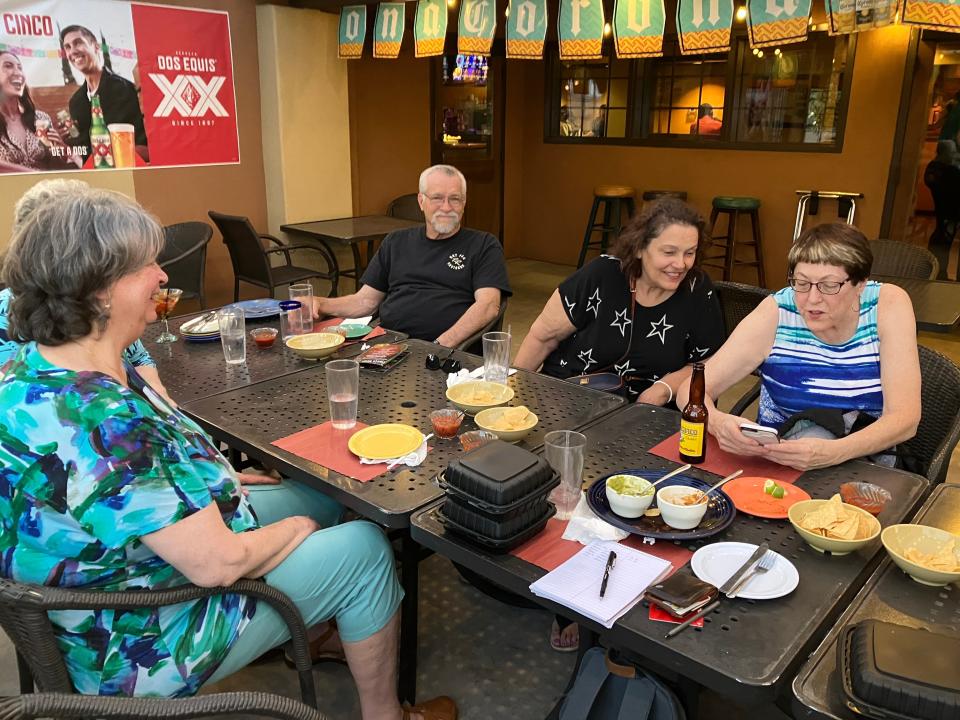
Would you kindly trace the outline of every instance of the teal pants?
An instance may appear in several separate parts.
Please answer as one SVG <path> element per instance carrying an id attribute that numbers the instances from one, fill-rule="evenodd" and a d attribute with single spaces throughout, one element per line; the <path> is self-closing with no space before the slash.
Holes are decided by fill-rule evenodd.
<path id="1" fill-rule="evenodd" d="M 266 575 L 266 582 L 290 597 L 299 609 L 308 627 L 335 617 L 341 639 L 345 642 L 356 642 L 366 639 L 386 626 L 400 606 L 403 593 L 396 576 L 393 552 L 380 528 L 369 522 L 357 521 L 322 529 L 312 534 L 273 570 Z M 291 481 L 284 481 L 280 486 L 247 486 L 250 501 L 262 525 L 293 515 L 310 515 L 320 522 L 319 512 L 338 520 L 342 508 L 324 495 Z M 289 640 L 289 632 L 282 618 L 265 602 L 258 602 L 254 616 L 244 628 L 222 663 L 207 684 L 218 682 L 247 665 L 268 650 Z"/>

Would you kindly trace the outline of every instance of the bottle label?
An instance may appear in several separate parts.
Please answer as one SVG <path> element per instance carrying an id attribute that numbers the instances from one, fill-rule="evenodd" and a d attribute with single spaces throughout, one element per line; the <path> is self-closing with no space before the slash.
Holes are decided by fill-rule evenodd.
<path id="1" fill-rule="evenodd" d="M 700 422 L 692 422 L 681 419 L 679 451 L 681 455 L 688 457 L 701 457 L 704 453 L 704 447 L 706 432 L 706 427 L 704 423 Z"/>

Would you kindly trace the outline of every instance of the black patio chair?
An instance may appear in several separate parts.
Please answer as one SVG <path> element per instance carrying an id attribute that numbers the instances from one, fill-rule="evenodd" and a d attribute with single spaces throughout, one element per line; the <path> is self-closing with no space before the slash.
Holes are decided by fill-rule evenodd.
<path id="1" fill-rule="evenodd" d="M 420 208 L 418 202 L 418 193 L 412 193 L 396 197 L 389 205 L 387 211 L 387 216 L 409 220 L 415 222 L 424 222 L 424 217 L 423 212 Z"/>
<path id="2" fill-rule="evenodd" d="M 504 317 L 507 308 L 508 300 L 507 296 L 502 298 L 498 315 L 485 326 L 459 344 L 455 349 L 479 355 L 483 355 L 482 338 L 484 333 L 494 331 L 501 331 Z"/>
<path id="3" fill-rule="evenodd" d="M 930 280 L 936 279 L 939 270 L 939 263 L 935 255 L 925 248 L 899 241 L 885 240 L 877 240 L 869 242 L 874 258 L 870 274 Z"/>
<path id="4" fill-rule="evenodd" d="M 916 435 L 899 446 L 899 453 L 907 469 L 927 477 L 932 485 L 945 481 L 952 454 L 960 439 L 960 368 L 950 359 L 938 352 L 921 345 L 918 349 L 922 382 L 921 397 L 921 418 Z"/>
<path id="5" fill-rule="evenodd" d="M 736 326 L 760 304 L 764 298 L 771 294 L 770 290 L 763 288 L 730 281 L 715 281 L 714 285 L 724 321 L 725 337 L 729 338 Z M 758 381 L 752 388 L 737 400 L 730 412 L 735 415 L 740 415 L 759 397 L 760 385 Z"/>
<path id="6" fill-rule="evenodd" d="M 306 626 L 296 606 L 287 596 L 263 582 L 244 579 L 226 588 L 204 588 L 192 585 L 160 590 L 109 592 L 28 585 L 0 577 L 0 625 L 15 645 L 21 670 L 21 696 L 0 699 L 0 718 L 30 718 L 39 717 L 72 718 L 186 718 L 240 713 L 305 720 L 322 720 L 325 716 L 318 711 Z M 286 622 L 291 634 L 291 652 L 299 678 L 302 702 L 269 693 L 253 692 L 216 693 L 181 699 L 103 697 L 76 694 L 47 613 L 52 610 L 132 609 L 166 606 L 224 593 L 244 594 L 269 604 Z"/>
<path id="7" fill-rule="evenodd" d="M 195 297 L 199 299 L 201 309 L 206 309 L 204 286 L 205 266 L 207 247 L 213 233 L 209 225 L 203 222 L 193 221 L 170 225 L 163 227 L 165 240 L 163 249 L 158 259 L 159 264 L 169 277 L 167 286 L 182 289 L 182 299 Z"/>
<path id="8" fill-rule="evenodd" d="M 208 214 L 222 234 L 224 242 L 228 247 L 235 276 L 234 301 L 239 300 L 239 287 L 241 281 L 268 289 L 270 295 L 274 296 L 276 287 L 296 283 L 316 277 L 329 280 L 331 284 L 330 297 L 336 296 L 339 276 L 337 261 L 327 249 L 318 245 L 287 245 L 273 235 L 257 233 L 247 217 L 228 215 L 209 210 Z M 290 252 L 295 250 L 317 252 L 323 259 L 328 267 L 325 271 L 294 265 L 291 259 Z M 277 255 L 283 255 L 286 264 L 271 266 L 271 258 Z M 276 247 L 268 248 L 263 245 L 264 239 Z"/>

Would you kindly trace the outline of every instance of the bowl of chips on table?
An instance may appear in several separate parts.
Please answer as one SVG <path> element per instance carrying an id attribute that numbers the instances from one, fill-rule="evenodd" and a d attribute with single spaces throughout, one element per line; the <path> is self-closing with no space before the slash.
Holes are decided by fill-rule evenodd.
<path id="1" fill-rule="evenodd" d="M 496 434 L 500 440 L 513 443 L 521 440 L 538 424 L 538 417 L 523 405 L 516 407 L 498 407 L 486 409 L 477 413 L 474 420 L 479 428 Z"/>
<path id="2" fill-rule="evenodd" d="M 960 537 L 944 530 L 929 526 L 910 524 L 902 524 L 886 527 L 880 536 L 883 544 L 894 563 L 916 581 L 925 585 L 943 586 L 960 580 Z"/>
<path id="3" fill-rule="evenodd" d="M 296 354 L 306 359 L 318 359 L 326 357 L 335 352 L 339 346 L 343 344 L 345 340 L 343 336 L 336 333 L 322 332 L 291 336 L 284 343 Z"/>
<path id="4" fill-rule="evenodd" d="M 835 555 L 843 555 L 857 550 L 869 544 L 880 535 L 881 525 L 875 517 L 861 508 L 843 502 L 838 493 L 828 500 L 815 499 L 799 502 L 789 508 L 788 517 L 794 528 L 807 543 L 820 552 L 829 552 Z"/>
<path id="5" fill-rule="evenodd" d="M 514 390 L 507 385 L 479 380 L 459 383 L 448 388 L 446 392 L 447 399 L 455 406 L 466 413 L 472 416 L 485 409 L 504 405 L 514 398 Z"/>

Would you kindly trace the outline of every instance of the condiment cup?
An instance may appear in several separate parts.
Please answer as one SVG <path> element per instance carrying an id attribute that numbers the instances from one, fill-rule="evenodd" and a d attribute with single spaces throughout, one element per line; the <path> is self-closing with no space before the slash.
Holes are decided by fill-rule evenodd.
<path id="1" fill-rule="evenodd" d="M 876 516 L 880 514 L 887 503 L 892 497 L 889 491 L 872 483 L 850 481 L 840 485 L 839 490 L 843 502 L 856 506 Z"/>
<path id="2" fill-rule="evenodd" d="M 461 446 L 464 451 L 468 452 L 483 446 L 491 442 L 499 439 L 494 433 L 483 430 L 471 430 L 460 435 L 460 440 Z"/>
<path id="3" fill-rule="evenodd" d="M 464 418 L 464 412 L 458 409 L 448 408 L 444 408 L 431 412 L 430 418 L 435 434 L 438 438 L 450 438 L 455 437 L 461 425 Z"/>
<path id="4" fill-rule="evenodd" d="M 655 496 L 655 492 L 651 483 L 648 493 L 643 495 L 634 495 L 622 494 L 613 489 L 609 484 L 609 480 L 617 475 L 609 477 L 605 489 L 607 499 L 613 512 L 622 517 L 629 518 L 636 518 L 641 516 L 650 506 Z M 646 478 L 637 478 L 643 480 Z"/>
<path id="5" fill-rule="evenodd" d="M 658 489 L 657 494 L 657 506 L 660 510 L 663 521 L 670 527 L 681 530 L 687 530 L 695 528 L 702 520 L 708 508 L 709 502 L 700 502 L 689 505 L 684 505 L 673 502 L 681 496 L 699 492 L 698 490 L 685 485 L 669 485 Z"/>
<path id="6" fill-rule="evenodd" d="M 276 328 L 262 327 L 250 331 L 250 334 L 257 346 L 261 348 L 267 348 L 272 347 L 279 332 Z"/>

